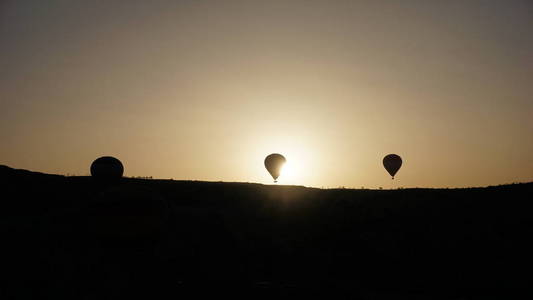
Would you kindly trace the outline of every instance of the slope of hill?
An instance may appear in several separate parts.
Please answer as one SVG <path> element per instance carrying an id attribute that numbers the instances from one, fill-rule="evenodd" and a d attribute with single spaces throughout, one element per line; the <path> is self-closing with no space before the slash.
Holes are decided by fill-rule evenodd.
<path id="1" fill-rule="evenodd" d="M 230 292 L 269 298 L 287 295 L 350 295 L 365 299 L 399 298 L 450 299 L 483 297 L 527 291 L 532 283 L 530 272 L 532 247 L 529 240 L 533 233 L 531 222 L 533 183 L 465 189 L 341 190 L 325 190 L 293 186 L 269 186 L 260 184 L 131 179 L 125 178 L 115 186 L 98 184 L 88 177 L 68 177 L 37 173 L 0 166 L 0 179 L 2 183 L 0 210 L 3 242 L 2 269 L 9 279 L 3 282 L 1 292 L 7 299 L 46 296 L 86 298 L 117 298 L 127 295 L 151 297 Z"/>

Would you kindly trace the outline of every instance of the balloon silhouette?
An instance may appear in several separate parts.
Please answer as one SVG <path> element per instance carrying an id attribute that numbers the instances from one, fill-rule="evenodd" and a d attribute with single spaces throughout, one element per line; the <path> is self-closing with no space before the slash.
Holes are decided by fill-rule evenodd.
<path id="1" fill-rule="evenodd" d="M 279 177 L 281 170 L 282 166 L 284 165 L 286 161 L 285 157 L 280 154 L 275 153 L 268 155 L 265 159 L 264 164 L 268 172 L 270 173 L 274 180 L 274 182 L 277 182 L 277 178 Z"/>
<path id="2" fill-rule="evenodd" d="M 123 174 L 124 168 L 121 162 L 117 159 L 113 157 L 108 156 L 104 156 L 97 159 L 92 163 L 90 169 L 92 177 L 97 180 L 103 182 L 110 182 L 117 181 L 121 178 Z"/>
<path id="3" fill-rule="evenodd" d="M 400 156 L 395 154 L 388 154 L 390 155 L 386 155 L 383 159 L 383 164 L 388 173 L 392 176 L 392 180 L 394 177 L 397 172 L 400 168 L 402 164 L 402 160 Z"/>

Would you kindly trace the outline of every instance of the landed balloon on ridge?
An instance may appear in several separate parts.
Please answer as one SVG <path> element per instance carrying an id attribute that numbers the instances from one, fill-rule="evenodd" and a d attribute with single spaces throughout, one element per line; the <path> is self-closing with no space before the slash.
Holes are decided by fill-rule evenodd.
<path id="1" fill-rule="evenodd" d="M 97 180 L 103 182 L 111 182 L 118 181 L 122 177 L 124 170 L 122 163 L 117 159 L 113 157 L 108 156 L 104 156 L 97 159 L 93 162 L 90 169 L 92 177 Z"/>
<path id="2" fill-rule="evenodd" d="M 383 164 L 388 173 L 392 176 L 392 180 L 394 177 L 397 172 L 400 168 L 402 164 L 402 160 L 400 156 L 395 154 L 388 154 L 390 155 L 386 155 L 383 159 Z"/>
<path id="3" fill-rule="evenodd" d="M 276 181 L 277 183 L 277 178 L 279 177 L 281 170 L 286 161 L 285 157 L 280 154 L 275 153 L 268 155 L 265 159 L 264 164 L 267 170 L 273 178 L 275 183 Z"/>

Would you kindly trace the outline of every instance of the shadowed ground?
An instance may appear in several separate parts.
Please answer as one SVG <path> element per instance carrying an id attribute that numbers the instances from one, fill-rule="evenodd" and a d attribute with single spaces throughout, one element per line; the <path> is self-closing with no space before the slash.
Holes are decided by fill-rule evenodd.
<path id="1" fill-rule="evenodd" d="M 257 184 L 158 180 L 126 179 L 115 185 L 104 185 L 86 177 L 67 177 L 37 173 L 0 166 L 1 195 L 2 272 L 10 279 L 3 282 L 1 292 L 5 299 L 45 296 L 110 299 L 128 295 L 166 298 L 188 294 L 227 293 L 266 298 L 290 295 L 354 296 L 360 299 L 474 299 L 528 292 L 531 284 L 531 245 L 532 183 L 467 189 L 339 190 L 324 190 L 293 186 L 269 186 Z"/>

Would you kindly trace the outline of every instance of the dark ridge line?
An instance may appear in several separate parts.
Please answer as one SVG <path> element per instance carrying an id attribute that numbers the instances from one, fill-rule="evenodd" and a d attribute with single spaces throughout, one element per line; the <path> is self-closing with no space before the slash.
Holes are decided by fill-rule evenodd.
<path id="1" fill-rule="evenodd" d="M 339 187 L 335 188 L 327 188 L 309 187 L 301 185 L 288 185 L 268 184 L 252 182 L 211 181 L 178 179 L 169 179 L 157 178 L 153 179 L 145 178 L 123 177 L 123 181 L 136 182 L 154 182 L 177 183 L 217 184 L 238 185 L 244 185 L 259 186 L 273 188 L 294 188 L 324 191 L 363 191 L 384 192 L 408 190 L 449 190 L 473 190 L 497 188 L 503 188 L 524 185 L 533 185 L 533 181 L 529 182 L 519 182 L 485 186 L 437 188 L 431 187 L 412 187 L 406 188 L 402 187 L 387 189 L 359 188 L 343 188 Z M 57 178 L 72 179 L 90 179 L 92 176 L 69 176 L 58 174 L 52 174 L 13 168 L 5 165 L 0 165 L 0 175 L 9 172 L 21 175 L 44 176 L 48 176 Z"/>

